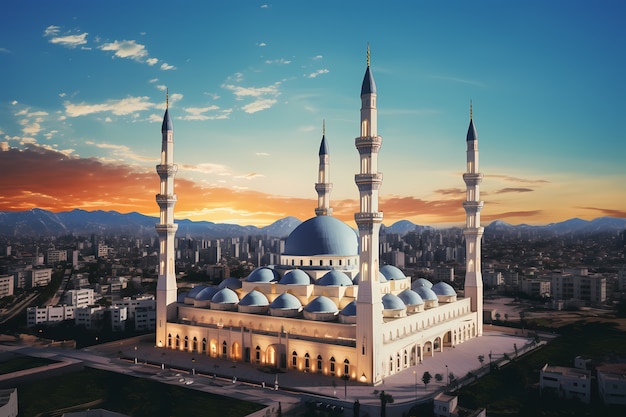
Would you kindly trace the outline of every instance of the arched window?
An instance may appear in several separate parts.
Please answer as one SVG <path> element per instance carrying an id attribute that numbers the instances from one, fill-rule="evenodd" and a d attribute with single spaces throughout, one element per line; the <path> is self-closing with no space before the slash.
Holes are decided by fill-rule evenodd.
<path id="1" fill-rule="evenodd" d="M 188 336 L 185 336 L 184 341 L 184 349 L 187 350 L 188 350 L 189 345 L 189 341 Z"/>
<path id="2" fill-rule="evenodd" d="M 170 334 L 168 334 L 167 340 L 167 344 L 168 348 L 171 348 L 172 346 L 172 335 Z"/>
<path id="3" fill-rule="evenodd" d="M 202 353 L 205 354 L 207 350 L 207 342 L 206 338 L 203 338 L 202 343 Z"/>
<path id="4" fill-rule="evenodd" d="M 397 353 L 397 359 L 396 357 L 397 363 L 397 369 L 400 370 L 401 366 L 401 362 L 400 355 L 401 354 Z"/>
<path id="5" fill-rule="evenodd" d="M 317 372 L 320 373 L 322 372 L 322 367 L 323 367 L 322 363 L 322 359 L 321 355 L 318 355 L 317 358 Z"/>
<path id="6" fill-rule="evenodd" d="M 330 360 L 330 371 L 331 375 L 335 375 L 335 362 L 336 362 L 334 357 L 331 357 Z"/>
<path id="7" fill-rule="evenodd" d="M 192 348 L 193 352 L 196 352 L 198 348 L 198 342 L 196 337 L 194 337 L 193 340 Z"/>
<path id="8" fill-rule="evenodd" d="M 349 361 L 350 360 L 346 359 L 344 361 L 344 374 L 349 376 L 350 374 L 350 366 Z"/>
<path id="9" fill-rule="evenodd" d="M 298 352 L 294 351 L 292 353 L 292 366 L 293 368 L 297 368 L 297 353 Z"/>
<path id="10" fill-rule="evenodd" d="M 176 337 L 175 348 L 178 349 L 180 348 L 180 337 L 178 334 Z"/>
<path id="11" fill-rule="evenodd" d="M 222 357 L 225 358 L 227 357 L 227 342 L 225 341 L 223 341 L 222 348 Z"/>
<path id="12" fill-rule="evenodd" d="M 310 357 L 308 353 L 306 353 L 305 356 L 305 371 L 307 371 L 307 373 L 310 369 Z"/>

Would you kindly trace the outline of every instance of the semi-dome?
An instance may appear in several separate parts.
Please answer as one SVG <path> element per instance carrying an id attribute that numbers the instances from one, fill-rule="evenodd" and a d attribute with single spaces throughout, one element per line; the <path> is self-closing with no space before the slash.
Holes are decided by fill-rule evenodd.
<path id="1" fill-rule="evenodd" d="M 384 275 L 387 280 L 396 280 L 405 279 L 407 278 L 403 272 L 398 268 L 392 265 L 385 265 L 380 268 L 380 272 Z"/>
<path id="2" fill-rule="evenodd" d="M 386 278 L 379 269 L 378 275 L 379 279 L 379 283 L 385 283 L 387 282 L 387 278 Z M 360 273 L 361 272 L 357 273 L 353 280 L 353 283 L 357 285 L 359 284 L 360 280 Z"/>
<path id="3" fill-rule="evenodd" d="M 331 270 L 319 279 L 316 283 L 317 285 L 326 286 L 352 286 L 353 284 L 352 280 L 344 273 L 338 270 Z"/>
<path id="4" fill-rule="evenodd" d="M 455 296 L 457 295 L 453 287 L 447 283 L 445 282 L 439 282 L 435 284 L 434 284 L 431 289 L 436 295 L 441 296 Z"/>
<path id="5" fill-rule="evenodd" d="M 357 312 L 357 310 L 356 301 L 352 301 L 346 305 L 340 312 L 339 314 L 343 316 L 356 316 Z"/>
<path id="6" fill-rule="evenodd" d="M 432 289 L 425 286 L 419 286 L 415 288 L 415 292 L 417 292 L 421 297 L 424 301 L 429 301 L 438 300 L 437 296 L 433 290 Z"/>
<path id="7" fill-rule="evenodd" d="M 418 293 L 414 291 L 409 289 L 405 289 L 397 295 L 403 301 L 406 306 L 410 306 L 423 305 L 424 303 L 423 299 Z"/>
<path id="8" fill-rule="evenodd" d="M 266 296 L 261 292 L 256 290 L 252 290 L 242 298 L 239 302 L 239 306 L 268 306 L 269 302 Z"/>
<path id="9" fill-rule="evenodd" d="M 299 310 L 302 306 L 298 298 L 288 292 L 284 292 L 284 293 L 280 295 L 270 303 L 270 309 L 283 309 L 292 310 L 297 309 Z"/>
<path id="10" fill-rule="evenodd" d="M 254 270 L 250 273 L 246 279 L 247 282 L 269 282 L 278 281 L 279 277 L 275 270 L 267 267 L 259 267 Z"/>
<path id="11" fill-rule="evenodd" d="M 187 298 L 195 298 L 199 292 L 208 287 L 209 286 L 203 285 L 198 285 L 194 287 L 187 293 Z"/>
<path id="12" fill-rule="evenodd" d="M 434 285 L 431 282 L 424 278 L 419 278 L 414 282 L 414 286 L 416 287 L 421 286 L 429 288 L 430 288 Z"/>
<path id="13" fill-rule="evenodd" d="M 402 310 L 406 308 L 406 306 L 400 297 L 390 293 L 387 293 L 382 296 L 383 309 L 388 310 Z"/>
<path id="14" fill-rule="evenodd" d="M 210 301 L 213 297 L 219 290 L 219 288 L 211 286 L 203 288 L 200 292 L 198 292 L 194 298 L 199 301 Z"/>
<path id="15" fill-rule="evenodd" d="M 239 302 L 239 298 L 235 292 L 229 288 L 224 288 L 217 291 L 211 300 L 212 303 L 223 304 L 235 304 Z"/>
<path id="16" fill-rule="evenodd" d="M 311 313 L 337 313 L 338 309 L 336 305 L 330 298 L 323 296 L 319 296 L 314 299 L 305 306 L 304 310 Z"/>
<path id="17" fill-rule="evenodd" d="M 295 269 L 288 272 L 280 279 L 279 284 L 284 285 L 307 285 L 311 284 L 311 279 L 307 273 L 300 269 Z"/>
<path id="18" fill-rule="evenodd" d="M 229 288 L 233 290 L 238 290 L 236 289 L 242 288 L 242 283 L 238 278 L 232 277 L 231 277 L 224 279 L 219 285 L 219 289 L 225 288 Z"/>
<path id="19" fill-rule="evenodd" d="M 290 235 L 285 244 L 284 255 L 297 256 L 315 256 L 324 255 L 347 256 L 358 256 L 358 240 L 356 232 L 345 223 L 331 216 L 316 216 L 300 224 Z"/>

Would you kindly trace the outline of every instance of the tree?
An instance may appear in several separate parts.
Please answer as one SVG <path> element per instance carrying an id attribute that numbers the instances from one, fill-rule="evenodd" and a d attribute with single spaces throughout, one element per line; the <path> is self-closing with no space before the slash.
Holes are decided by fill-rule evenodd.
<path id="1" fill-rule="evenodd" d="M 498 321 L 499 323 L 500 319 L 500 315 L 501 317 L 500 313 L 496 313 L 495 316 L 496 317 L 496 321 Z"/>
<path id="2" fill-rule="evenodd" d="M 484 355 L 480 355 L 479 354 L 478 359 L 482 368 L 484 360 L 485 359 Z"/>
<path id="3" fill-rule="evenodd" d="M 427 371 L 425 371 L 422 377 L 422 381 L 425 385 L 425 389 L 427 390 L 427 386 L 430 382 L 432 379 L 432 375 Z"/>
<path id="4" fill-rule="evenodd" d="M 379 398 L 381 402 L 381 417 L 385 417 L 386 415 L 386 405 L 387 403 L 391 403 L 395 402 L 391 394 L 386 394 L 384 390 L 380 392 L 379 397 Z"/>
<path id="5" fill-rule="evenodd" d="M 443 379 L 443 375 L 441 373 L 437 373 L 436 375 L 435 373 L 435 378 L 437 382 L 441 382 Z"/>
<path id="6" fill-rule="evenodd" d="M 508 313 L 506 313 L 504 314 L 505 322 L 508 321 L 509 316 Z"/>
<path id="7" fill-rule="evenodd" d="M 519 356 L 518 355 L 518 348 L 516 343 L 514 343 L 513 347 L 514 345 L 515 357 Z"/>

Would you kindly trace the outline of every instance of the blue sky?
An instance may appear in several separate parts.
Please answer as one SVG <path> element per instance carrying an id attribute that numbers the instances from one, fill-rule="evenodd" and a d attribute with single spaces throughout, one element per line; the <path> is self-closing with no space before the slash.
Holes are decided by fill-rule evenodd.
<path id="1" fill-rule="evenodd" d="M 324 120 L 331 156 L 332 203 L 337 217 L 349 222 L 359 203 L 354 178 L 359 162 L 353 139 L 359 134 L 360 86 L 365 69 L 367 44 L 371 45 L 371 66 L 378 87 L 379 133 L 383 138 L 379 167 L 384 176 L 380 205 L 387 224 L 403 219 L 430 225 L 463 224 L 465 141 L 471 100 L 479 139 L 484 221 L 541 224 L 577 217 L 588 219 L 606 215 L 626 218 L 626 140 L 622 127 L 626 112 L 626 28 L 626 5 L 619 1 L 315 1 L 206 1 L 114 1 L 23 1 L 7 4 L 0 33 L 1 90 L 0 101 L 0 158 L 7 179 L 0 184 L 0 211 L 18 211 L 38 207 L 58 212 L 79 208 L 157 214 L 158 178 L 154 169 L 160 150 L 160 126 L 168 87 L 176 140 L 178 218 L 263 225 L 291 214 L 304 220 L 314 214 L 317 155 Z"/>

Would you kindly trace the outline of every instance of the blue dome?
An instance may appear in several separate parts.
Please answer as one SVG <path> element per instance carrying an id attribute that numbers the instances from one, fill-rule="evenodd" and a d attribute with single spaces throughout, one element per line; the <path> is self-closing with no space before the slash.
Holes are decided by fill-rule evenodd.
<path id="1" fill-rule="evenodd" d="M 233 277 L 229 277 L 222 281 L 219 285 L 219 289 L 225 288 L 229 288 L 235 290 L 241 288 L 242 288 L 242 284 L 240 280 L 237 278 Z"/>
<path id="2" fill-rule="evenodd" d="M 399 310 L 407 308 L 402 299 L 397 296 L 390 293 L 387 293 L 382 296 L 383 309 L 390 310 Z"/>
<path id="3" fill-rule="evenodd" d="M 239 301 L 239 305 L 246 306 L 268 306 L 269 304 L 267 297 L 262 293 L 256 290 L 253 290 L 247 294 Z"/>
<path id="4" fill-rule="evenodd" d="M 357 310 L 356 301 L 352 301 L 344 307 L 339 314 L 343 315 L 344 316 L 356 316 L 357 312 Z"/>
<path id="5" fill-rule="evenodd" d="M 289 293 L 285 292 L 276 298 L 269 306 L 272 309 L 298 309 L 302 307 L 300 302 L 297 297 Z"/>
<path id="6" fill-rule="evenodd" d="M 317 285 L 326 286 L 352 286 L 353 284 L 352 280 L 344 273 L 340 271 L 336 270 L 331 270 L 323 276 L 317 281 Z"/>
<path id="7" fill-rule="evenodd" d="M 179 294 L 178 294 L 177 298 L 177 302 L 180 303 L 184 303 L 185 298 L 188 297 L 188 292 L 184 292 Z"/>
<path id="8" fill-rule="evenodd" d="M 418 278 L 415 282 L 413 286 L 421 286 L 429 288 L 430 288 L 434 285 L 431 282 L 424 278 Z"/>
<path id="9" fill-rule="evenodd" d="M 188 292 L 187 297 L 191 298 L 195 298 L 198 293 L 208 287 L 205 285 L 198 285 L 194 287 Z"/>
<path id="10" fill-rule="evenodd" d="M 219 289 L 216 287 L 211 287 L 213 286 L 209 287 L 203 288 L 200 292 L 199 291 L 195 297 L 196 300 L 211 300 L 213 296 L 217 293 Z"/>
<path id="11" fill-rule="evenodd" d="M 234 304 L 239 303 L 239 299 L 236 293 L 232 290 L 228 288 L 224 288 L 220 290 L 212 297 L 211 302 L 221 304 L 219 303 Z"/>
<path id="12" fill-rule="evenodd" d="M 295 269 L 288 272 L 280 279 L 279 284 L 286 285 L 307 285 L 311 284 L 311 279 L 307 273 L 299 269 Z"/>
<path id="13" fill-rule="evenodd" d="M 384 275 L 387 280 L 393 280 L 406 279 L 406 277 L 404 273 L 398 268 L 392 265 L 384 265 L 384 266 L 380 268 L 381 273 Z"/>
<path id="14" fill-rule="evenodd" d="M 323 296 L 319 296 L 307 304 L 304 308 L 305 311 L 313 313 L 333 313 L 338 312 L 338 308 L 332 300 L 327 297 Z"/>
<path id="15" fill-rule="evenodd" d="M 378 274 L 379 279 L 379 283 L 385 283 L 388 281 L 386 277 L 379 271 Z M 354 277 L 353 282 L 354 284 L 358 285 L 360 281 L 360 272 Z"/>
<path id="16" fill-rule="evenodd" d="M 316 216 L 302 223 L 291 233 L 286 242 L 283 255 L 302 256 L 335 255 L 338 256 L 354 256 L 358 255 L 358 240 L 356 232 L 346 224 L 336 218 L 329 216 Z"/>
<path id="17" fill-rule="evenodd" d="M 405 305 L 410 306 L 420 305 L 424 304 L 424 302 L 420 295 L 414 291 L 409 289 L 406 289 L 397 295 L 403 301 Z"/>
<path id="18" fill-rule="evenodd" d="M 435 284 L 434 284 L 432 288 L 433 292 L 437 295 L 446 296 L 455 296 L 457 295 L 453 287 L 447 283 L 445 282 L 439 282 Z"/>
<path id="19" fill-rule="evenodd" d="M 277 273 L 273 269 L 266 267 L 259 267 L 254 270 L 250 273 L 246 279 L 247 282 L 270 282 L 277 281 L 279 277 Z"/>
<path id="20" fill-rule="evenodd" d="M 424 300 L 432 301 L 433 300 L 438 300 L 437 296 L 433 290 L 427 287 L 423 286 L 417 286 L 415 290 L 421 297 Z"/>

